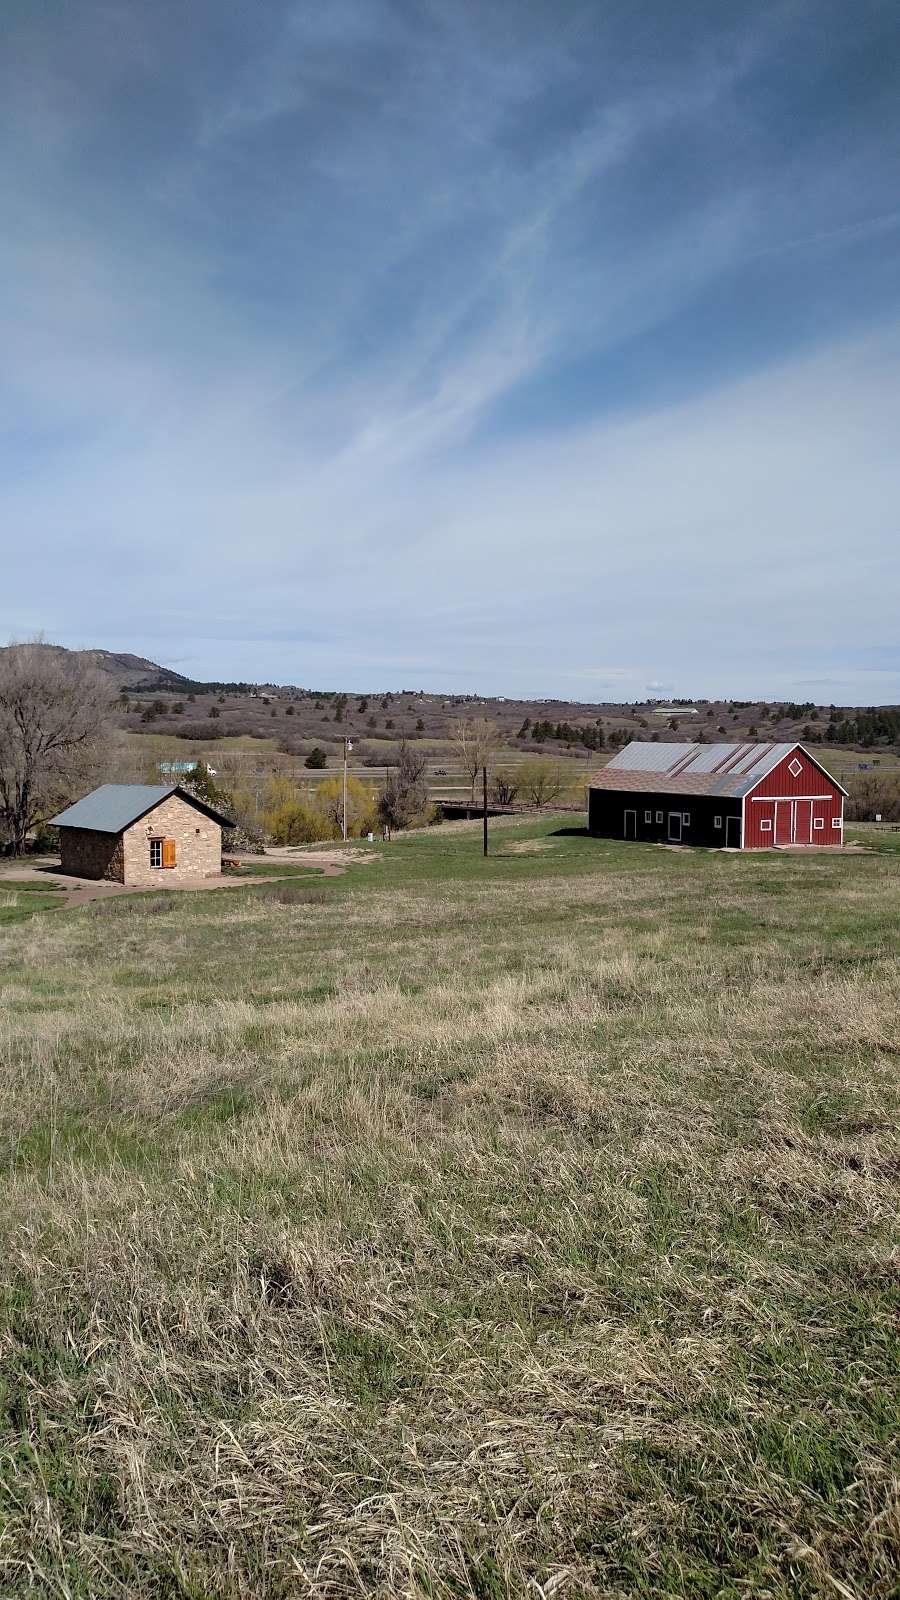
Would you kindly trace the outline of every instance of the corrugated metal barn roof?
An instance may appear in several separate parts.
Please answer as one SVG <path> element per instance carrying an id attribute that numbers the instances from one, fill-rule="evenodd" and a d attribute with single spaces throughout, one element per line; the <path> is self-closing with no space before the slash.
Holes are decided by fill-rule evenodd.
<path id="1" fill-rule="evenodd" d="M 710 795 L 739 798 L 749 792 L 762 777 L 797 747 L 797 743 L 727 743 L 705 744 L 634 741 L 612 758 L 607 766 L 588 780 L 588 787 L 632 792 Z"/>
<path id="2" fill-rule="evenodd" d="M 119 833 L 153 809 L 163 800 L 176 793 L 182 798 L 222 826 L 231 826 L 230 820 L 176 785 L 136 785 L 104 784 L 50 820 L 52 826 L 80 828 L 107 833 Z"/>

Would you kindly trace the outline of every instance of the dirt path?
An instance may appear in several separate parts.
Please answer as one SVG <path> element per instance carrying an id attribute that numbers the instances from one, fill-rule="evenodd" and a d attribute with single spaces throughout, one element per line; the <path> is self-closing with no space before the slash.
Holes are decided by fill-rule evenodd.
<path id="1" fill-rule="evenodd" d="M 123 895 L 152 894 L 160 892 L 200 891 L 246 888 L 266 883 L 293 881 L 297 875 L 289 870 L 262 875 L 237 873 L 208 878 L 185 879 L 175 883 L 163 881 L 149 886 L 129 886 L 118 883 L 81 878 L 62 873 L 57 858 L 46 857 L 29 862 L 11 861 L 0 864 L 0 890 L 7 880 L 37 882 L 49 893 L 64 893 L 66 902 L 59 909 L 71 909 L 99 900 Z M 320 850 L 297 850 L 274 848 L 263 856 L 239 854 L 242 865 L 303 866 L 326 877 L 342 876 L 352 864 L 367 865 L 378 858 L 374 852 L 337 847 Z"/>

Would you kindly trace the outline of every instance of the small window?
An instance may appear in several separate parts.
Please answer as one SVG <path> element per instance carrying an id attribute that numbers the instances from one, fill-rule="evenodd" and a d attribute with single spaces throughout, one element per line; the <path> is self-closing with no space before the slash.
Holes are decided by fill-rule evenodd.
<path id="1" fill-rule="evenodd" d="M 789 764 L 787 770 L 795 777 L 799 777 L 803 770 L 802 763 L 795 757 Z"/>
<path id="2" fill-rule="evenodd" d="M 163 862 L 163 839 L 150 839 L 150 868 L 162 868 Z"/>
<path id="3" fill-rule="evenodd" d="M 721 829 L 723 824 L 721 815 L 714 816 L 714 829 Z"/>
<path id="4" fill-rule="evenodd" d="M 690 814 L 685 812 L 682 816 L 682 822 L 684 827 L 690 827 Z"/>
<path id="5" fill-rule="evenodd" d="M 645 811 L 644 816 L 645 824 L 652 824 L 652 811 Z"/>
<path id="6" fill-rule="evenodd" d="M 815 818 L 813 823 L 814 829 L 824 829 L 824 819 L 820 818 Z"/>
<path id="7" fill-rule="evenodd" d="M 771 831 L 772 827 L 772 823 L 771 819 L 762 819 L 760 822 L 760 831 Z"/>
<path id="8" fill-rule="evenodd" d="M 831 825 L 833 829 L 841 829 L 842 825 L 842 819 L 839 817 L 833 817 Z"/>
<path id="9" fill-rule="evenodd" d="M 664 815 L 662 811 L 657 811 L 655 818 L 657 825 L 661 825 L 664 819 Z"/>

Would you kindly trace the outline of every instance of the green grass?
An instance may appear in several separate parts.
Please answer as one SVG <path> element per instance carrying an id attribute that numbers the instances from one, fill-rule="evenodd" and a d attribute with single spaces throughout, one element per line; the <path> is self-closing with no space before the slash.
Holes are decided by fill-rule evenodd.
<path id="1" fill-rule="evenodd" d="M 0 1121 L 0 1595 L 275 1597 L 301 1595 L 742 1597 L 897 1596 L 899 1087 L 898 853 L 733 855 L 594 841 L 563 818 L 495 823 L 487 862 L 476 825 L 403 836 L 337 878 L 261 882 L 248 891 L 122 897 L 0 931 L 4 1084 Z"/>
<path id="2" fill-rule="evenodd" d="M 27 920 L 40 911 L 58 908 L 64 904 L 65 895 L 53 892 L 58 886 L 51 881 L 18 880 L 0 875 L 0 926 Z"/>

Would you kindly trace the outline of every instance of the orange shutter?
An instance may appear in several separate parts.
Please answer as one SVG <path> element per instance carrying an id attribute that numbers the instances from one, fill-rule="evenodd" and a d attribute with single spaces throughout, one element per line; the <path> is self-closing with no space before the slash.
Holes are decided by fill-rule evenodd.
<path id="1" fill-rule="evenodd" d="M 163 841 L 163 854 L 162 863 L 164 868 L 174 868 L 176 864 L 176 841 L 168 838 Z"/>

